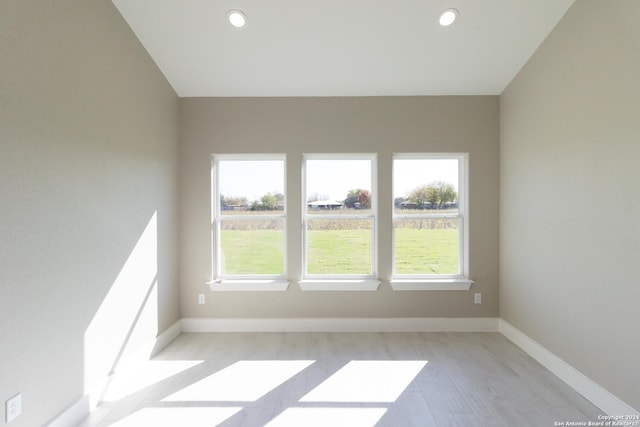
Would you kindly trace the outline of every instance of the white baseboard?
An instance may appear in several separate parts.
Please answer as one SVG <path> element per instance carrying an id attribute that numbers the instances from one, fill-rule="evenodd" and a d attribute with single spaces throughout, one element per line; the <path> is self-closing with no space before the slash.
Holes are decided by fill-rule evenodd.
<path id="1" fill-rule="evenodd" d="M 633 408 L 578 371 L 567 363 L 526 335 L 518 329 L 514 327 L 504 320 L 500 319 L 499 324 L 499 331 L 510 340 L 558 377 L 596 406 L 602 410 L 606 415 L 640 415 L 638 411 Z"/>
<path id="2" fill-rule="evenodd" d="M 460 332 L 497 332 L 499 327 L 498 318 L 311 318 L 277 319 L 186 318 L 181 321 L 183 332 L 420 332 L 437 331 Z"/>
<path id="3" fill-rule="evenodd" d="M 108 383 L 109 377 L 102 380 L 92 391 L 84 395 L 46 425 L 48 427 L 74 427 L 80 424 L 97 406 L 104 390 L 104 386 Z M 130 368 L 131 366 L 148 360 L 158 353 L 179 335 L 182 331 L 180 321 L 177 321 L 154 339 L 151 340 L 133 355 L 124 362 L 119 364 L 116 370 L 120 370 L 124 367 Z"/>
<path id="4" fill-rule="evenodd" d="M 157 355 L 161 351 L 169 344 L 177 338 L 182 332 L 181 322 L 182 321 L 178 320 L 163 332 L 154 340 L 155 344 L 151 353 L 150 357 Z"/>
<path id="5" fill-rule="evenodd" d="M 131 367 L 149 360 L 157 354 L 182 333 L 181 321 L 179 320 L 172 325 L 154 339 L 148 342 L 125 360 L 119 363 L 113 372 L 117 372 L 126 369 L 130 369 Z"/>
<path id="6" fill-rule="evenodd" d="M 90 413 L 92 410 L 91 397 L 88 395 L 84 395 L 77 401 L 46 425 L 46 427 L 70 427 L 79 425 Z"/>

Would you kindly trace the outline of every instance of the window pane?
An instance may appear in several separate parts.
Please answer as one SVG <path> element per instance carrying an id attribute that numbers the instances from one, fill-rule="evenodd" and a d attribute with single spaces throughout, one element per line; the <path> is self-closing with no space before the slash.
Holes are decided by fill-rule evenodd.
<path id="1" fill-rule="evenodd" d="M 307 274 L 356 275 L 372 275 L 372 226 L 373 220 L 365 219 L 309 219 L 307 223 L 307 232 L 306 236 L 307 242 Z"/>
<path id="2" fill-rule="evenodd" d="M 284 197 L 284 160 L 220 160 L 218 164 L 218 189 L 220 197 L 220 211 L 222 215 L 236 214 L 240 212 L 258 212 L 265 213 L 277 211 L 281 212 L 285 210 Z"/>
<path id="3" fill-rule="evenodd" d="M 284 273 L 284 220 L 280 219 L 271 220 L 263 219 L 228 219 L 220 222 L 220 246 L 221 250 L 220 265 L 220 275 L 279 275 Z"/>
<path id="4" fill-rule="evenodd" d="M 450 274 L 454 275 L 459 273 L 459 218 L 418 218 L 414 219 L 397 219 L 394 224 L 395 230 L 395 274 L 412 274 L 429 275 Z"/>
<path id="5" fill-rule="evenodd" d="M 394 177 L 393 185 L 395 214 L 418 214 L 422 213 L 429 214 L 458 214 L 458 159 L 394 159 Z"/>
<path id="6" fill-rule="evenodd" d="M 371 160 L 306 160 L 306 199 L 307 212 L 311 214 L 340 210 L 344 213 L 348 212 L 370 210 L 372 201 L 371 190 Z"/>

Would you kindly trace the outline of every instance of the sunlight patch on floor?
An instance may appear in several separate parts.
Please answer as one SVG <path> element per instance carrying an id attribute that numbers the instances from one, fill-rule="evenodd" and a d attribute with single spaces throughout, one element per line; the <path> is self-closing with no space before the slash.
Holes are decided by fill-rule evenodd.
<path id="1" fill-rule="evenodd" d="M 355 427 L 373 427 L 380 420 L 387 410 L 386 408 L 288 408 L 266 425 L 266 427 L 298 427 L 302 426 L 307 427 L 344 426 Z"/>
<path id="2" fill-rule="evenodd" d="M 114 427 L 143 427 L 147 426 L 160 427 L 174 427 L 178 426 L 201 427 L 209 427 L 217 425 L 239 412 L 242 408 L 234 407 L 216 408 L 188 407 L 177 407 L 175 408 L 145 408 L 111 425 Z"/>
<path id="3" fill-rule="evenodd" d="M 426 365 L 428 361 L 351 361 L 342 368 L 302 398 L 300 402 L 395 402 L 401 394 Z"/>
<path id="4" fill-rule="evenodd" d="M 262 361 L 239 361 L 167 397 L 162 401 L 181 402 L 204 402 L 208 401 L 227 402 L 252 402 L 259 399 L 312 364 L 314 360 L 266 360 Z"/>
<path id="5" fill-rule="evenodd" d="M 116 401 L 146 388 L 152 385 L 178 374 L 199 364 L 203 363 L 203 361 L 185 360 L 174 360 L 170 361 L 151 361 L 145 362 L 143 366 L 137 366 L 117 372 L 110 383 L 102 400 L 107 402 L 110 401 Z"/>

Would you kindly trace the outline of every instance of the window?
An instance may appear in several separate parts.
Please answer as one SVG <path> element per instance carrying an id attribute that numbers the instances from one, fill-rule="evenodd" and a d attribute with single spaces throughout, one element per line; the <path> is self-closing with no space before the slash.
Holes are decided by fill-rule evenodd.
<path id="1" fill-rule="evenodd" d="M 212 262 L 213 280 L 210 284 L 213 290 L 286 290 L 286 243 L 285 160 L 283 155 L 266 155 L 240 156 L 221 155 L 212 157 Z"/>
<path id="2" fill-rule="evenodd" d="M 392 207 L 392 216 L 384 215 L 380 224 L 377 214 L 377 159 L 375 154 L 310 154 L 301 156 L 301 199 L 289 202 L 300 203 L 302 218 L 287 218 L 286 199 L 286 161 L 284 155 L 216 155 L 212 157 L 212 220 L 211 225 L 212 261 L 211 289 L 217 291 L 287 290 L 288 284 L 287 255 L 295 259 L 299 247 L 287 248 L 287 221 L 301 239 L 302 260 L 300 283 L 301 290 L 376 290 L 380 283 L 378 279 L 378 245 L 390 245 L 391 257 L 381 261 L 392 270 L 390 284 L 394 290 L 468 290 L 470 286 L 468 260 L 468 156 L 464 154 L 403 154 L 393 154 L 390 174 L 392 181 L 388 187 L 385 206 Z M 391 232 L 391 241 L 378 242 L 378 230 L 380 226 Z"/>
<path id="3" fill-rule="evenodd" d="M 393 159 L 393 278 L 391 283 L 395 290 L 436 289 L 468 289 L 471 283 L 468 279 L 467 249 L 468 250 L 466 183 L 467 156 L 463 154 L 446 154 L 438 155 L 416 154 L 396 154 Z"/>
<path id="4" fill-rule="evenodd" d="M 303 290 L 331 290 L 338 289 L 361 290 L 376 290 L 379 283 L 376 278 L 376 203 L 375 180 L 375 155 L 305 155 L 303 161 L 303 279 L 300 283 Z"/>

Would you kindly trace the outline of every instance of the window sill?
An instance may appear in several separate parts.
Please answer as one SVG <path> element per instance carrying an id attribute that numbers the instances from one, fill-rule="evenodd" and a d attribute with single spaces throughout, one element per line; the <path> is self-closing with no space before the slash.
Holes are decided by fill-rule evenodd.
<path id="1" fill-rule="evenodd" d="M 300 289 L 304 291 L 375 291 L 379 288 L 380 281 L 376 279 L 332 279 L 330 280 L 314 279 L 299 280 Z"/>
<path id="2" fill-rule="evenodd" d="M 396 291 L 460 291 L 469 290 L 473 281 L 468 279 L 393 279 L 389 281 L 392 289 Z"/>
<path id="3" fill-rule="evenodd" d="M 289 284 L 289 280 L 254 280 L 232 279 L 222 279 L 224 280 L 219 280 L 207 282 L 212 292 L 213 291 L 287 291 Z"/>

